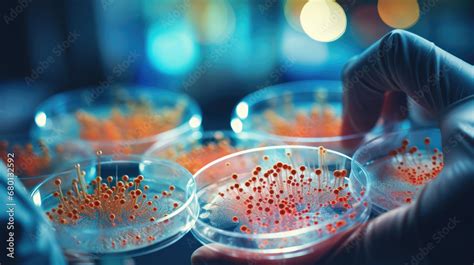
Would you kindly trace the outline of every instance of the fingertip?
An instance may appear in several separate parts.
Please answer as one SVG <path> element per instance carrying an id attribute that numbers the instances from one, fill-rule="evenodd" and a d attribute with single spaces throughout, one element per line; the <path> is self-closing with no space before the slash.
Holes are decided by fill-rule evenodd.
<path id="1" fill-rule="evenodd" d="M 204 246 L 199 248 L 195 251 L 194 252 L 191 257 L 191 264 L 196 265 L 205 265 L 210 264 L 209 261 L 212 260 L 213 256 L 214 255 L 210 252 L 209 248 Z"/>
<path id="2" fill-rule="evenodd" d="M 243 262 L 245 254 L 238 257 L 235 257 L 231 255 L 223 249 L 219 248 L 219 246 L 215 244 L 208 244 L 210 245 L 203 246 L 199 248 L 192 254 L 191 259 L 191 263 L 194 265 L 219 265 L 223 264 L 234 265 L 248 264 L 248 261 Z"/>

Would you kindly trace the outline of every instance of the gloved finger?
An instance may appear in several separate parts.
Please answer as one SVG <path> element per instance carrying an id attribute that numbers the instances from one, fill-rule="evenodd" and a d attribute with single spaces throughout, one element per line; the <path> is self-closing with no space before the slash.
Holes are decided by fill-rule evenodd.
<path id="1" fill-rule="evenodd" d="M 345 133 L 365 132 L 371 129 L 375 124 L 381 113 L 385 93 L 391 91 L 400 91 L 405 93 L 430 113 L 437 116 L 456 102 L 469 96 L 474 93 L 474 67 L 437 47 L 432 43 L 418 36 L 408 32 L 395 29 L 370 47 L 360 55 L 348 62 L 343 72 L 343 80 L 345 93 L 344 98 L 344 109 L 343 128 Z"/>
<path id="2" fill-rule="evenodd" d="M 405 93 L 401 92 L 386 92 L 383 101 L 383 107 L 381 111 L 383 130 L 390 132 L 395 130 L 398 123 L 407 117 L 408 112 L 407 103 L 407 97 Z M 355 126 L 364 122 L 368 121 L 368 119 L 372 119 L 371 124 L 366 126 L 371 127 L 373 122 L 377 122 L 378 116 L 377 114 L 373 112 L 363 116 L 366 117 L 361 121 L 354 121 L 354 122 L 346 120 L 343 122 L 342 135 L 347 136 L 341 143 L 344 148 L 348 150 L 354 150 L 366 140 L 369 139 L 358 133 L 361 131 Z M 344 115 L 345 120 L 351 117 L 358 117 L 354 115 Z M 348 135 L 352 134 L 359 134 L 352 137 Z M 370 117 L 371 113 L 375 116 Z M 363 128 L 362 131 L 366 132 Z"/>
<path id="3" fill-rule="evenodd" d="M 390 126 L 391 124 L 399 122 L 403 120 L 408 117 L 407 97 L 404 92 L 398 92 L 390 91 L 385 94 L 381 116 L 383 120 L 383 126 Z"/>

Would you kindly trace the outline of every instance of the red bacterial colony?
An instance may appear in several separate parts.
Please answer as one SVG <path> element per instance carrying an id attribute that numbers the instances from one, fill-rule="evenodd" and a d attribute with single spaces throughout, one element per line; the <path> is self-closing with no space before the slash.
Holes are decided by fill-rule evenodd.
<path id="1" fill-rule="evenodd" d="M 10 144 L 6 141 L 0 141 L 0 153 L 2 160 L 6 163 L 8 163 L 7 158 L 9 153 L 15 153 L 14 161 L 15 159 L 15 173 L 21 177 L 30 177 L 39 176 L 44 174 L 50 169 L 51 163 L 51 158 L 49 150 L 47 146 L 41 141 L 38 142 L 39 152 L 35 152 L 33 144 L 30 143 L 23 146 L 19 145 L 14 145 L 10 151 Z M 61 148 L 57 148 L 56 152 L 62 152 Z"/>
<path id="2" fill-rule="evenodd" d="M 113 249 L 154 242 L 159 232 L 160 223 L 154 223 L 160 218 L 166 217 L 171 212 L 181 205 L 175 201 L 167 200 L 171 197 L 176 187 L 172 186 L 158 194 L 150 194 L 150 186 L 141 184 L 146 177 L 139 175 L 134 178 L 124 175 L 120 179 L 116 176 L 109 176 L 105 179 L 100 178 L 100 161 L 98 167 L 99 175 L 89 183 L 84 180 L 85 172 L 81 171 L 79 163 L 75 166 L 77 178 L 73 179 L 69 190 L 63 191 L 63 182 L 60 177 L 53 181 L 58 190 L 52 195 L 58 199 L 58 205 L 45 213 L 49 219 L 58 226 L 79 228 L 85 224 L 101 229 L 110 229 L 116 227 L 120 232 L 108 232 L 106 238 L 102 239 L 105 247 Z M 166 218 L 163 223 L 170 222 Z"/>
<path id="3" fill-rule="evenodd" d="M 143 102 L 133 104 L 127 104 L 128 109 L 124 114 L 117 108 L 113 108 L 110 118 L 99 118 L 90 113 L 79 111 L 75 114 L 80 126 L 80 138 L 91 141 L 123 141 L 147 138 L 172 129 L 180 124 L 184 108 L 184 104 L 179 104 L 173 108 L 162 109 L 158 114 L 149 103 Z M 129 150 L 129 153 L 137 150 Z"/>
<path id="4" fill-rule="evenodd" d="M 444 165 L 443 160 L 443 154 L 436 148 L 430 148 L 431 141 L 429 137 L 425 137 L 424 142 L 425 149 L 421 150 L 416 146 L 409 146 L 409 142 L 406 138 L 402 141 L 402 145 L 398 148 L 392 151 L 388 154 L 394 159 L 396 170 L 396 176 L 401 180 L 412 185 L 418 186 L 423 185 L 437 177 L 442 170 Z M 411 198 L 410 200 L 406 202 L 411 202 Z"/>
<path id="5" fill-rule="evenodd" d="M 294 137 L 328 137 L 341 135 L 342 119 L 336 115 L 329 105 L 326 104 L 326 96 L 325 92 L 320 91 L 315 95 L 317 103 L 312 106 L 309 111 L 296 111 L 292 105 L 291 99 L 286 99 L 284 105 L 285 114 L 294 113 L 294 117 L 290 118 L 282 116 L 271 110 L 265 112 L 264 116 L 267 120 L 269 122 L 271 131 L 276 135 Z"/>
<path id="6" fill-rule="evenodd" d="M 326 231 L 321 228 L 319 232 L 325 232 L 333 233 L 348 223 L 340 217 L 355 218 L 355 213 L 345 216 L 346 212 L 361 200 L 350 195 L 347 182 L 348 172 L 345 168 L 330 170 L 325 161 L 326 150 L 320 146 L 318 151 L 320 156 L 319 168 L 312 168 L 307 165 L 296 165 L 278 162 L 269 168 L 265 168 L 256 165 L 251 175 L 232 174 L 233 183 L 217 194 L 221 199 L 221 207 L 227 207 L 232 213 L 229 217 L 230 221 L 237 225 L 242 233 L 252 234 L 287 231 L 307 227 L 321 223 L 330 222 L 325 226 Z M 267 162 L 270 157 L 266 156 L 262 159 Z M 291 153 L 286 154 L 291 159 Z"/>

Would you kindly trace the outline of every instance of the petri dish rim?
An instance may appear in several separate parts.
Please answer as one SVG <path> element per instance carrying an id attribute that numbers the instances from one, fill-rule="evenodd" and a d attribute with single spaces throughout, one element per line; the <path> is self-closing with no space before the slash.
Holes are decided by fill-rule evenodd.
<path id="1" fill-rule="evenodd" d="M 338 90 L 328 90 L 327 93 L 332 96 L 341 96 L 341 103 L 343 93 L 342 86 L 342 82 L 337 80 L 307 80 L 281 83 L 263 88 L 249 94 L 239 101 L 234 109 L 232 119 L 237 118 L 242 120 L 236 113 L 237 106 L 244 102 L 248 104 L 249 110 L 256 104 L 276 98 L 279 98 L 283 96 L 285 92 L 289 92 L 293 94 L 313 92 L 319 90 L 320 86 L 328 85 L 338 87 Z M 259 132 L 272 140 L 297 143 L 311 143 L 316 142 L 320 143 L 335 142 L 356 139 L 365 137 L 367 133 L 358 133 L 346 135 L 319 137 L 305 137 L 285 136 L 274 134 L 270 132 L 258 131 Z M 242 132 L 246 131 L 245 126 Z M 299 88 L 290 88 L 296 86 Z"/>
<path id="2" fill-rule="evenodd" d="M 207 229 L 212 230 L 213 232 L 228 236 L 247 239 L 273 239 L 284 238 L 290 236 L 295 236 L 314 231 L 322 227 L 331 222 L 330 220 L 319 224 L 293 230 L 273 233 L 264 233 L 248 235 L 241 233 L 228 231 L 211 226 L 204 222 L 198 217 L 196 222 L 200 224 Z M 249 149 L 231 154 L 218 159 L 206 165 L 194 174 L 195 180 L 201 172 L 203 172 L 212 166 L 228 159 L 249 153 L 269 150 L 282 149 L 300 149 L 313 150 L 317 151 L 319 147 L 315 147 L 298 145 L 279 145 L 277 146 L 272 146 Z M 361 170 L 366 177 L 367 182 L 364 195 L 360 196 L 361 200 L 357 202 L 357 206 L 366 202 L 368 202 L 368 208 L 363 212 L 370 212 L 371 203 L 368 199 L 368 195 L 370 192 L 370 184 L 368 181 L 368 176 L 366 170 L 358 162 L 354 162 L 349 156 L 333 150 L 325 149 L 330 153 L 337 155 L 349 160 L 351 164 L 351 171 L 354 164 Z M 345 213 L 350 213 L 354 211 L 356 207 L 353 207 Z M 196 233 L 200 234 L 200 232 L 196 231 L 195 226 L 192 230 L 194 235 Z M 199 189 L 196 194 L 198 199 L 200 193 Z M 341 230 L 342 231 L 349 229 L 349 227 Z M 363 213 L 357 217 L 363 216 Z"/>
<path id="3" fill-rule="evenodd" d="M 143 144 L 156 141 L 162 138 L 172 138 L 178 135 L 181 135 L 188 131 L 200 128 L 202 121 L 202 113 L 196 101 L 185 93 L 181 93 L 166 89 L 147 86 L 129 86 L 123 85 L 124 89 L 128 92 L 137 93 L 136 91 L 146 91 L 152 97 L 166 94 L 175 98 L 182 98 L 186 100 L 188 108 L 190 112 L 190 117 L 182 121 L 176 128 L 159 133 L 155 135 L 133 140 L 117 140 L 113 141 L 107 140 L 81 140 L 90 144 L 105 145 L 105 146 L 116 145 L 126 145 Z M 35 115 L 41 112 L 46 113 L 58 106 L 58 102 L 63 106 L 68 105 L 73 99 L 74 95 L 79 96 L 86 91 L 96 88 L 97 87 L 87 87 L 61 92 L 48 98 L 35 109 Z M 197 118 L 199 121 L 199 125 L 195 128 L 191 127 L 189 124 L 192 118 Z M 39 138 L 37 134 L 39 129 L 35 122 L 34 128 L 31 133 L 32 138 Z M 114 90 L 114 86 L 109 88 L 106 88 L 104 93 L 109 93 Z M 81 108 L 73 108 L 77 110 Z M 120 84 L 119 87 L 123 87 Z"/>

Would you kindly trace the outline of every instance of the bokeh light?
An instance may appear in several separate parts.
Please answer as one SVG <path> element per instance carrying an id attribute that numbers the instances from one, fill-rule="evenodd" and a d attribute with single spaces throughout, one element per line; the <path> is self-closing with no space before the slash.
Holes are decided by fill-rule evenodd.
<path id="1" fill-rule="evenodd" d="M 196 29 L 198 41 L 204 44 L 215 44 L 224 42 L 235 30 L 235 14 L 233 9 L 227 0 L 194 0 L 190 2 L 189 15 Z"/>
<path id="2" fill-rule="evenodd" d="M 377 7 L 375 4 L 364 4 L 366 5 L 361 5 L 355 8 L 351 13 L 350 21 L 352 34 L 353 38 L 361 45 L 366 46 L 371 44 L 376 41 L 388 32 L 391 29 L 383 22 L 378 14 Z"/>
<path id="3" fill-rule="evenodd" d="M 243 125 L 242 121 L 238 118 L 233 118 L 231 121 L 231 126 L 232 130 L 236 133 L 241 133 L 243 129 Z"/>
<path id="4" fill-rule="evenodd" d="M 164 28 L 158 23 L 151 27 L 148 33 L 147 44 L 147 55 L 152 65 L 161 72 L 172 75 L 184 74 L 191 70 L 196 65 L 198 58 L 198 47 L 194 41 L 192 30 L 184 25 L 180 25 Z"/>
<path id="5" fill-rule="evenodd" d="M 414 25 L 418 20 L 420 15 L 420 11 L 419 6 L 417 0 L 378 0 L 378 11 L 381 18 L 387 25 L 394 28 L 405 29 L 410 27 Z"/>
<path id="6" fill-rule="evenodd" d="M 344 34 L 347 24 L 346 14 L 341 6 L 333 0 L 309 0 L 304 6 L 301 12 L 300 21 L 305 33 L 309 35 L 312 39 L 323 42 L 328 42 L 335 41 Z"/>

